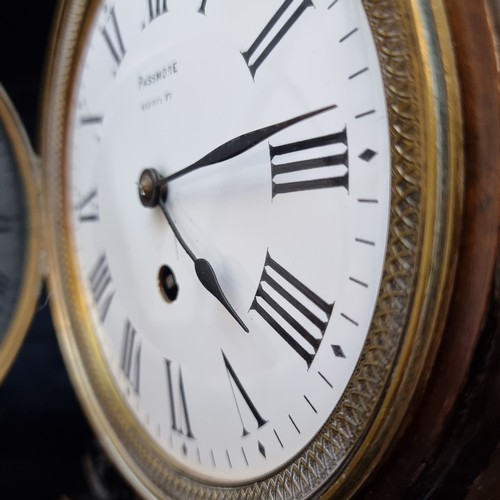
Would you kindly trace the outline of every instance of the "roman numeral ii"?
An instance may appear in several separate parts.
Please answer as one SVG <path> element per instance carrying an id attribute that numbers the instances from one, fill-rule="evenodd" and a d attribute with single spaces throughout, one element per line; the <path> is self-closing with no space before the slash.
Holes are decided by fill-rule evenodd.
<path id="1" fill-rule="evenodd" d="M 296 22 L 307 8 L 313 6 L 312 0 L 301 0 L 295 9 L 293 5 L 297 3 L 295 0 L 285 0 L 281 6 L 261 32 L 247 51 L 242 53 L 252 75 L 254 77 L 257 70 L 284 36 Z M 280 24 L 282 25 L 276 33 L 275 29 Z"/>

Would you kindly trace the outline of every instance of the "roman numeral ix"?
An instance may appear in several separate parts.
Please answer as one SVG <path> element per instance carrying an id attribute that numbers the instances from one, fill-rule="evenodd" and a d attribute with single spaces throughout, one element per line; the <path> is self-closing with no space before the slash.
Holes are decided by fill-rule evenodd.
<path id="1" fill-rule="evenodd" d="M 245 60 L 253 77 L 255 76 L 257 70 L 284 36 L 296 22 L 307 8 L 313 6 L 312 0 L 301 0 L 297 5 L 297 0 L 285 0 L 278 10 L 261 32 L 247 51 L 242 53 Z"/>
<path id="2" fill-rule="evenodd" d="M 271 163 L 272 185 L 272 197 L 281 194 L 318 189 L 342 187 L 349 191 L 349 165 L 347 127 L 342 132 L 276 146 L 269 145 Z M 317 152 L 321 149 L 325 152 L 324 156 Z"/>
<path id="3" fill-rule="evenodd" d="M 78 203 L 76 207 L 79 213 L 79 218 L 80 222 L 95 222 L 99 220 L 99 215 L 97 199 L 97 190 L 95 189 L 89 193 Z"/>
<path id="4" fill-rule="evenodd" d="M 306 363 L 309 368 L 314 360 L 320 346 L 334 307 L 334 303 L 328 303 L 320 297 L 272 258 L 268 252 L 266 258 L 262 275 L 251 309 L 256 311 Z"/>

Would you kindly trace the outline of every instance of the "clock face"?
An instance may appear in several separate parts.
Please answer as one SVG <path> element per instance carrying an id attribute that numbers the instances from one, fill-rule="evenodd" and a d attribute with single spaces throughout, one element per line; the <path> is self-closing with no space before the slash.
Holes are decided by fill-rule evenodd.
<path id="1" fill-rule="evenodd" d="M 106 366 L 129 412 L 168 459 L 190 475 L 219 483 L 243 483 L 268 475 L 291 460 L 315 437 L 339 402 L 359 361 L 375 308 L 385 256 L 390 205 L 391 157 L 383 82 L 371 30 L 361 1 L 303 0 L 244 1 L 218 0 L 161 2 L 120 0 L 96 3 L 89 17 L 73 86 L 67 134 L 67 167 L 66 196 L 78 277 L 85 306 Z M 142 205 L 138 187 L 143 170 L 153 169 L 167 186 L 166 196 L 151 208 Z M 252 131 L 264 131 L 252 145 L 227 155 L 228 140 L 239 147 Z M 192 170 L 182 171 L 222 145 L 213 161 L 202 160 Z M 200 265 L 210 278 L 200 276 Z"/>

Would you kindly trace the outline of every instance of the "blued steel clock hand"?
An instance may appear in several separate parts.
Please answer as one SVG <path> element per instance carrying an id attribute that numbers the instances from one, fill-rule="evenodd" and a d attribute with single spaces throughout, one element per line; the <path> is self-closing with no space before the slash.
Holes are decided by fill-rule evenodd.
<path id="1" fill-rule="evenodd" d="M 230 140 L 215 149 L 194 163 L 180 170 L 161 180 L 159 184 L 165 184 L 200 168 L 219 163 L 227 160 L 239 155 L 284 129 L 314 116 L 336 108 L 336 105 L 330 105 L 295 117 L 285 121 L 246 133 Z"/>
<path id="2" fill-rule="evenodd" d="M 139 183 L 139 193 L 142 205 L 152 208 L 156 206 L 160 206 L 175 236 L 185 251 L 194 262 L 196 274 L 201 283 L 226 309 L 244 330 L 245 332 L 249 332 L 248 328 L 236 312 L 225 296 L 212 266 L 206 259 L 196 257 L 181 235 L 166 206 L 166 186 L 161 184 L 161 179 L 157 172 L 153 169 L 146 169 L 141 175 Z"/>

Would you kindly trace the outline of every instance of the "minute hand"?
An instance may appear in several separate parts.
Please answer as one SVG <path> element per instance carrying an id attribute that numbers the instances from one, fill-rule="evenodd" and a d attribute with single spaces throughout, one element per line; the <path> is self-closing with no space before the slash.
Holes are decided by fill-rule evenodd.
<path id="1" fill-rule="evenodd" d="M 215 149 L 194 163 L 172 174 L 161 181 L 162 185 L 200 168 L 219 163 L 235 157 L 248 150 L 275 134 L 288 127 L 317 115 L 333 109 L 337 107 L 336 105 L 331 105 L 298 116 L 285 121 L 246 133 L 230 140 Z"/>

